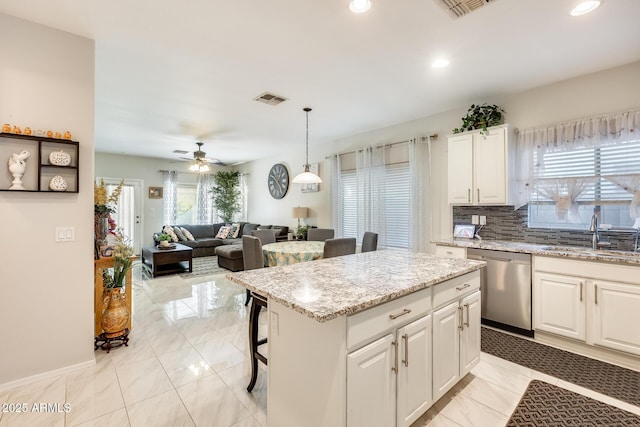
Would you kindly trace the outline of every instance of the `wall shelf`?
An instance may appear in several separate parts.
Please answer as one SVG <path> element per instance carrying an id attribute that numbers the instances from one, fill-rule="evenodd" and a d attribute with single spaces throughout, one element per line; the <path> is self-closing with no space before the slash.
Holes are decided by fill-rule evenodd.
<path id="1" fill-rule="evenodd" d="M 79 142 L 76 141 L 10 133 L 0 133 L 0 191 L 25 192 L 72 193 L 79 193 Z M 13 177 L 8 167 L 10 156 L 15 153 L 19 153 L 23 150 L 30 151 L 30 156 L 26 161 L 26 169 L 22 178 L 24 190 L 9 189 L 12 185 Z M 54 165 L 49 162 L 49 156 L 53 152 L 62 150 L 71 156 L 71 163 L 67 166 Z M 66 190 L 61 191 L 50 190 L 50 184 L 53 179 L 58 176 L 63 178 L 67 185 Z"/>

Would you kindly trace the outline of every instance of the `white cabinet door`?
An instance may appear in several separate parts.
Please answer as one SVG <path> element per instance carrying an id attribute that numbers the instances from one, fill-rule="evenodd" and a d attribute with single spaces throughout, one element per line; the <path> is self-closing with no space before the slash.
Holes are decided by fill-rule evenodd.
<path id="1" fill-rule="evenodd" d="M 640 355 L 640 286 L 604 281 L 594 281 L 593 306 L 593 340 L 595 344 L 635 354 Z"/>
<path id="2" fill-rule="evenodd" d="M 480 291 L 478 291 L 462 299 L 461 303 L 462 311 L 463 327 L 460 333 L 460 377 L 465 376 L 479 362 L 481 349 L 480 344 L 481 324 L 481 298 Z"/>
<path id="3" fill-rule="evenodd" d="M 448 141 L 448 202 L 451 204 L 471 204 L 473 200 L 473 134 L 469 133 L 458 136 L 450 137 Z"/>
<path id="4" fill-rule="evenodd" d="M 535 329 L 554 333 L 583 341 L 586 339 L 585 326 L 585 302 L 586 296 L 585 281 L 579 278 L 548 273 L 536 273 L 534 275 L 534 325 Z"/>
<path id="5" fill-rule="evenodd" d="M 396 419 L 396 376 L 392 370 L 395 366 L 395 359 L 397 350 L 394 346 L 395 340 L 393 335 L 389 334 L 368 345 L 347 355 L 347 426 L 375 426 L 386 427 L 395 425 Z"/>
<path id="6" fill-rule="evenodd" d="M 433 400 L 436 401 L 450 389 L 457 382 L 460 377 L 459 372 L 459 340 L 459 307 L 459 303 L 456 301 L 434 312 L 433 318 Z"/>
<path id="7" fill-rule="evenodd" d="M 397 381 L 397 427 L 409 426 L 423 414 L 430 406 L 432 402 L 432 395 L 431 372 L 432 368 L 431 359 L 431 351 L 432 319 L 430 314 L 398 330 L 396 338 L 400 344 L 399 351 L 399 369 Z"/>
<path id="8" fill-rule="evenodd" d="M 475 194 L 472 195 L 472 199 L 479 204 L 505 204 L 507 200 L 506 153 L 506 128 L 489 129 L 488 134 L 482 135 L 479 133 L 474 133 L 474 157 Z"/>

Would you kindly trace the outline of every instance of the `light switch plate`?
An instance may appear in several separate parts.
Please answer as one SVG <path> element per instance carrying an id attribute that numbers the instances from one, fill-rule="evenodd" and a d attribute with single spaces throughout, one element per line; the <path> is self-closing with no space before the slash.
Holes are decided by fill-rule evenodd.
<path id="1" fill-rule="evenodd" d="M 472 218 L 471 223 L 474 225 L 479 225 L 479 216 L 477 215 L 472 215 Z"/>
<path id="2" fill-rule="evenodd" d="M 486 225 L 486 216 L 480 216 L 480 225 Z"/>
<path id="3" fill-rule="evenodd" d="M 75 231 L 74 227 L 56 227 L 55 240 L 57 242 L 63 242 L 74 241 L 75 239 Z"/>

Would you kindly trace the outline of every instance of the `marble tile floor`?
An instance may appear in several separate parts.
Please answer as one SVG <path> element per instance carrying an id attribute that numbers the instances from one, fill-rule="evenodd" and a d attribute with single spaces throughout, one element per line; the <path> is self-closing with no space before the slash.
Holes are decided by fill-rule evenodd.
<path id="1" fill-rule="evenodd" d="M 115 349 L 108 353 L 97 350 L 95 366 L 0 393 L 0 402 L 27 403 L 68 403 L 71 411 L 54 413 L 0 413 L 0 426 L 186 426 L 265 427 L 267 406 L 266 371 L 263 366 L 252 394 L 245 392 L 250 370 L 247 339 L 249 309 L 244 306 L 245 290 L 219 275 L 188 279 L 177 276 L 149 279 L 142 276 L 137 265 L 134 269 L 133 324 L 129 346 Z M 441 399 L 412 426 L 504 426 L 531 379 L 541 379 L 640 415 L 640 408 L 593 392 L 483 353 L 480 364 L 462 381 Z M 267 332 L 266 316 L 261 316 L 261 336 Z"/>

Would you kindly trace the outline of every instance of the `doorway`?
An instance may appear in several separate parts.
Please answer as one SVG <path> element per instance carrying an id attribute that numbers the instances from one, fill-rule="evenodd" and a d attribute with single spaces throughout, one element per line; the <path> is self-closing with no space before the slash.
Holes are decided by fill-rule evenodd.
<path id="1" fill-rule="evenodd" d="M 116 212 L 111 215 L 117 227 L 122 229 L 123 234 L 130 239 L 130 244 L 133 248 L 134 254 L 141 255 L 142 231 L 142 219 L 141 215 L 142 209 L 142 196 L 143 180 L 133 179 L 125 179 L 121 194 L 116 207 Z M 103 179 L 107 188 L 108 194 L 112 193 L 122 180 L 114 178 L 97 178 L 96 181 Z"/>

